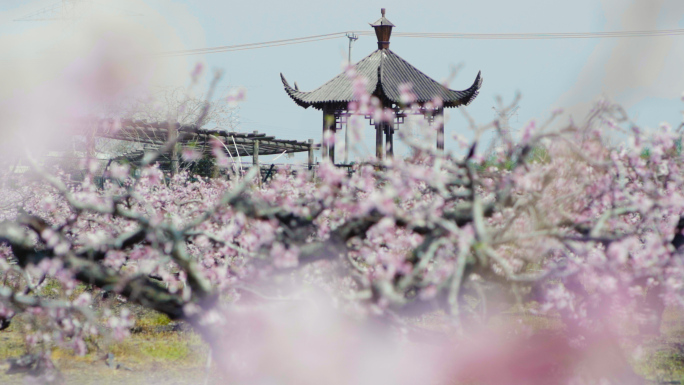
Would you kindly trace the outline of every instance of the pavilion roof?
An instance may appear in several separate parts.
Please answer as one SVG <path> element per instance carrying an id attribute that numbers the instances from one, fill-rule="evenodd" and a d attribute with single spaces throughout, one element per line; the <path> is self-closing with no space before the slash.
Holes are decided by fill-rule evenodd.
<path id="1" fill-rule="evenodd" d="M 367 79 L 366 91 L 390 102 L 400 105 L 400 94 L 399 87 L 403 84 L 412 84 L 412 92 L 416 95 L 418 103 L 426 103 L 438 97 L 442 99 L 444 107 L 456 107 L 469 104 L 478 94 L 483 80 L 479 72 L 471 87 L 462 91 L 452 90 L 435 81 L 389 49 L 378 49 L 357 63 L 355 69 L 358 75 L 362 76 Z M 354 100 L 352 83 L 345 71 L 313 91 L 305 92 L 291 87 L 281 73 L 281 77 L 287 94 L 299 105 L 306 108 L 310 106 L 321 110 L 325 105 L 347 103 Z"/>

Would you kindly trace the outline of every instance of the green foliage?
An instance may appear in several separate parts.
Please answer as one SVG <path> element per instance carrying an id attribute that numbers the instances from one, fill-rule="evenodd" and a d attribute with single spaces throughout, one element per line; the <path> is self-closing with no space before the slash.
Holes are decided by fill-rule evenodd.
<path id="1" fill-rule="evenodd" d="M 682 149 L 683 147 L 682 138 L 680 138 L 674 142 L 674 149 L 675 153 L 679 156 L 682 155 Z M 640 157 L 645 160 L 649 160 L 651 156 L 651 149 L 649 148 L 643 148 L 640 154 Z"/>
<path id="2" fill-rule="evenodd" d="M 479 171 L 483 171 L 493 167 L 497 168 L 499 170 L 505 170 L 509 171 L 512 170 L 517 160 L 513 158 L 507 158 L 503 160 L 499 160 L 495 154 L 492 154 L 489 158 L 485 160 L 481 166 L 479 166 Z M 546 164 L 551 161 L 550 155 L 547 148 L 540 146 L 534 146 L 529 152 L 526 159 L 526 163 L 533 163 Z"/>
<path id="3" fill-rule="evenodd" d="M 509 159 L 505 159 L 504 161 L 498 161 L 498 157 L 496 155 L 492 155 L 487 159 L 478 167 L 478 171 L 481 172 L 494 167 L 501 170 L 511 170 L 514 164 L 513 160 Z"/>
<path id="4" fill-rule="evenodd" d="M 41 297 L 52 298 L 59 298 L 62 292 L 62 286 L 60 282 L 55 279 L 47 278 L 45 282 L 38 291 L 38 293 Z"/>
<path id="5" fill-rule="evenodd" d="M 205 155 L 200 159 L 194 162 L 189 165 L 188 169 L 191 175 L 195 176 L 199 176 L 205 178 L 216 177 L 216 171 L 217 169 L 215 159 L 214 157 Z"/>
<path id="6" fill-rule="evenodd" d="M 527 161 L 530 163 L 548 164 L 551 160 L 551 158 L 547 148 L 542 146 L 535 146 L 529 152 Z"/>

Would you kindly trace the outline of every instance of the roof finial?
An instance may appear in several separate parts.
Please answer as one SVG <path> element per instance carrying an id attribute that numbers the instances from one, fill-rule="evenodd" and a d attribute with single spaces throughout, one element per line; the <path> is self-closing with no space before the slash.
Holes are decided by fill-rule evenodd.
<path id="1" fill-rule="evenodd" d="M 389 49 L 389 42 L 391 34 L 392 29 L 394 26 L 390 21 L 385 18 L 386 9 L 381 7 L 381 11 L 382 17 L 375 22 L 370 25 L 375 29 L 376 35 L 378 39 L 378 49 Z"/>

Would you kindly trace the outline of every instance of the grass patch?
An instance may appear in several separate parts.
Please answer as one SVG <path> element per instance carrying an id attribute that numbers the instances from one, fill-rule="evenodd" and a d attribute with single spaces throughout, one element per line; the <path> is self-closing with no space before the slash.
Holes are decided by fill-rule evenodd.
<path id="1" fill-rule="evenodd" d="M 153 360 L 168 361 L 177 361 L 185 358 L 189 356 L 191 352 L 191 349 L 185 341 L 167 341 L 162 344 L 154 343 L 141 346 L 140 349 L 141 354 Z"/>
<path id="2" fill-rule="evenodd" d="M 0 332 L 0 361 L 3 361 L 9 358 L 14 357 L 20 356 L 26 352 L 25 344 L 23 336 L 19 333 L 13 331 L 12 326 L 4 331 Z"/>
<path id="3" fill-rule="evenodd" d="M 675 382 L 684 383 L 684 353 L 681 344 L 674 344 L 680 346 L 675 346 L 664 344 L 660 344 L 651 348 L 642 358 L 634 363 L 634 370 L 648 380 L 669 383 Z"/>
<path id="4" fill-rule="evenodd" d="M 151 311 L 140 314 L 136 319 L 135 323 L 135 327 L 139 328 L 143 330 L 151 330 L 159 326 L 168 326 L 171 322 L 170 318 L 165 314 L 154 311 Z"/>
<path id="5" fill-rule="evenodd" d="M 173 325 L 169 318 L 158 312 L 146 311 L 139 312 L 135 309 L 138 314 L 136 325 L 141 330 L 121 342 L 114 342 L 103 336 L 94 337 L 88 345 L 89 353 L 83 356 L 77 356 L 69 348 L 55 348 L 51 350 L 51 357 L 54 363 L 70 382 L 73 377 L 75 383 L 91 383 L 96 372 L 105 379 L 112 378 L 145 377 L 138 373 L 145 373 L 168 377 L 169 383 L 176 383 L 180 378 L 184 378 L 186 384 L 194 382 L 185 375 L 177 375 L 183 371 L 204 370 L 210 349 L 198 334 L 190 331 L 155 331 Z M 12 323 L 8 329 L 0 332 L 0 384 L 9 383 L 22 383 L 23 375 L 3 375 L 7 367 L 5 363 L 8 358 L 19 357 L 27 353 L 24 336 L 22 332 L 25 322 L 20 315 Z M 106 363 L 107 353 L 113 353 L 115 362 L 133 371 L 111 369 Z M 88 381 L 76 380 L 87 373 L 91 374 Z M 177 373 L 176 377 L 169 374 Z"/>
<path id="6" fill-rule="evenodd" d="M 642 353 L 640 357 L 632 359 L 632 364 L 635 371 L 646 379 L 658 383 L 677 383 L 684 384 L 684 310 L 677 307 L 668 307 L 663 314 L 661 326 L 661 335 L 640 342 Z"/>
<path id="7" fill-rule="evenodd" d="M 515 311 L 517 312 L 510 311 L 512 312 L 505 312 L 491 318 L 489 324 L 491 326 L 497 328 L 507 329 L 518 333 L 528 328 L 536 332 L 541 331 L 558 331 L 563 330 L 564 326 L 560 318 L 542 314 L 535 314 L 527 312 Z"/>

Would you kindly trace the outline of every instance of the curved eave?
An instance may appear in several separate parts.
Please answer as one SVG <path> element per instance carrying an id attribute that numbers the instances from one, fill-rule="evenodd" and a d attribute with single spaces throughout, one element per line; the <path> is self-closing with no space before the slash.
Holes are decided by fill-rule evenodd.
<path id="1" fill-rule="evenodd" d="M 449 89 L 442 86 L 447 96 L 442 101 L 444 108 L 452 108 L 469 105 L 478 95 L 482 84 L 481 70 L 479 71 L 473 84 L 467 89 L 460 91 Z M 416 101 L 417 104 L 422 105 L 433 102 L 435 98 L 440 96 L 438 96 L 426 99 L 420 97 Z M 389 97 L 385 95 L 386 99 L 398 105 L 402 102 L 397 99 Z M 382 90 L 382 84 L 378 81 L 378 89 Z"/>
<path id="2" fill-rule="evenodd" d="M 478 95 L 483 81 L 480 71 L 472 85 L 468 89 L 461 91 L 451 90 L 432 80 L 421 72 L 416 69 L 416 71 L 422 74 L 436 86 L 442 89 L 440 93 L 442 98 L 444 108 L 452 108 L 470 104 Z M 290 86 L 281 72 L 281 79 L 286 92 L 295 103 L 302 107 L 307 108 L 312 106 L 317 109 L 322 109 L 327 105 L 335 105 L 348 103 L 354 100 L 346 98 L 341 98 L 334 100 L 327 100 L 311 102 L 307 100 L 314 91 L 308 92 L 300 91 Z M 377 80 L 368 84 L 373 88 L 366 90 L 378 96 L 383 97 L 393 103 L 398 104 L 401 102 L 397 97 L 391 97 L 383 90 L 381 65 L 377 70 Z M 426 97 L 420 98 L 416 101 L 420 104 L 424 104 L 432 101 L 434 97 L 423 100 Z M 327 83 L 334 81 L 337 77 Z"/>
<path id="3" fill-rule="evenodd" d="M 313 104 L 304 101 L 304 96 L 310 93 L 297 90 L 291 87 L 287 81 L 282 73 L 280 73 L 281 79 L 284 86 L 286 92 L 290 97 L 293 100 L 300 106 L 306 108 L 310 107 Z"/>
<path id="4" fill-rule="evenodd" d="M 440 84 L 443 90 L 443 96 L 442 102 L 444 108 L 453 108 L 461 106 L 467 106 L 478 96 L 482 83 L 481 71 L 479 71 L 471 87 L 461 91 L 453 90 L 445 87 Z M 431 98 L 418 98 L 416 101 L 417 104 L 422 105 L 433 102 L 435 98 L 440 97 L 439 95 Z M 402 102 L 399 99 L 390 97 L 385 94 L 385 98 L 391 102 L 398 105 Z M 382 86 L 381 82 L 378 82 L 378 89 L 382 94 Z M 379 94 L 376 90 L 375 94 Z"/>
<path id="5" fill-rule="evenodd" d="M 467 89 L 462 91 L 448 90 L 453 93 L 454 93 L 456 97 L 455 100 L 447 100 L 443 103 L 445 108 L 449 108 L 458 107 L 463 105 L 467 106 L 477 97 L 481 88 L 483 80 L 481 76 L 481 71 L 479 71 L 473 84 Z"/>

